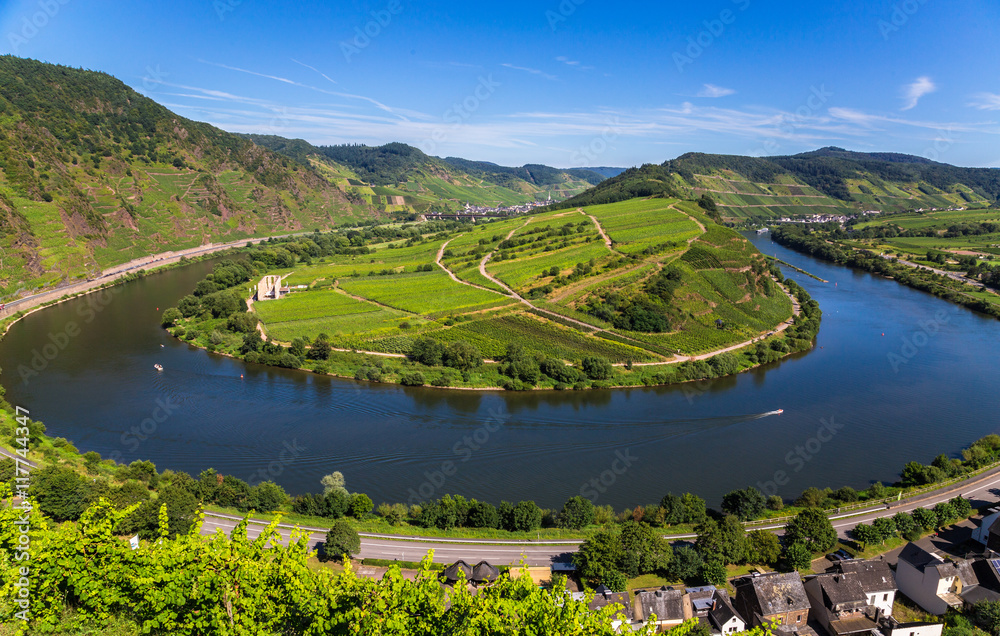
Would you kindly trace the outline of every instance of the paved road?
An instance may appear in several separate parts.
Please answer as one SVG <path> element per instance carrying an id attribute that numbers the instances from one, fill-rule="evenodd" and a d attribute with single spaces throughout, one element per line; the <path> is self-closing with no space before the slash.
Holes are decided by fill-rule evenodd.
<path id="1" fill-rule="evenodd" d="M 528 565 L 546 566 L 556 561 L 566 560 L 571 552 L 575 552 L 581 541 L 565 541 L 555 545 L 539 545 L 528 542 L 506 542 L 502 545 L 484 545 L 471 540 L 429 538 L 362 534 L 360 558 L 372 558 L 420 561 L 430 550 L 434 550 L 434 562 L 450 563 L 461 558 L 470 562 L 485 560 L 498 564 L 517 564 L 523 558 Z M 842 538 L 859 523 L 869 523 L 879 517 L 891 516 L 899 512 L 909 512 L 922 507 L 929 508 L 939 503 L 960 495 L 970 499 L 977 507 L 1000 500 L 1000 467 L 978 477 L 955 484 L 913 500 L 901 502 L 888 508 L 883 507 L 851 516 L 831 517 L 832 524 Z M 241 519 L 237 517 L 207 512 L 203 532 L 210 533 L 219 528 L 228 534 Z M 323 542 L 326 530 L 319 528 L 302 528 L 310 532 L 310 542 L 314 547 Z M 254 522 L 247 528 L 251 538 L 257 537 L 267 522 Z M 779 535 L 783 534 L 783 526 L 765 526 L 756 528 L 772 531 Z M 693 539 L 694 535 L 668 536 L 671 541 Z M 287 540 L 293 526 L 283 526 L 280 534 Z"/>
<path id="2" fill-rule="evenodd" d="M 168 252 L 141 258 L 104 270 L 95 278 L 54 288 L 4 303 L 4 308 L 0 313 L 0 318 L 35 307 L 43 303 L 58 299 L 65 295 L 78 294 L 101 286 L 140 269 L 150 269 L 179 262 L 182 257 L 193 257 L 246 245 L 246 243 L 258 243 L 274 238 L 286 238 L 309 232 L 270 237 L 251 238 L 220 244 L 207 245 L 175 252 Z"/>
<path id="3" fill-rule="evenodd" d="M 570 552 L 575 552 L 579 543 L 575 541 L 560 545 L 539 545 L 526 542 L 515 545 L 494 545 L 468 544 L 461 540 L 422 538 L 409 538 L 398 540 L 378 538 L 382 535 L 362 534 L 360 558 L 371 558 L 407 561 L 421 561 L 429 551 L 434 550 L 434 562 L 449 563 L 462 559 L 471 562 L 485 560 L 498 564 L 517 564 L 523 559 L 528 566 L 549 566 L 556 560 L 566 560 Z M 240 520 L 236 517 L 207 512 L 202 531 L 206 535 L 220 529 L 228 535 Z M 326 529 L 316 528 L 302 528 L 309 531 L 309 540 L 311 547 L 316 547 L 325 540 Z M 268 522 L 251 522 L 248 526 L 248 537 L 257 538 Z M 282 538 L 287 543 L 293 527 L 283 524 L 278 530 Z"/>
<path id="4" fill-rule="evenodd" d="M 968 278 L 964 273 L 944 270 L 939 269 L 901 259 L 897 259 L 898 262 L 913 268 L 924 269 L 930 270 L 939 275 L 943 275 L 959 282 L 965 283 L 983 289 L 987 288 L 984 284 L 976 280 Z M 889 260 L 888 256 L 883 255 L 882 257 Z"/>

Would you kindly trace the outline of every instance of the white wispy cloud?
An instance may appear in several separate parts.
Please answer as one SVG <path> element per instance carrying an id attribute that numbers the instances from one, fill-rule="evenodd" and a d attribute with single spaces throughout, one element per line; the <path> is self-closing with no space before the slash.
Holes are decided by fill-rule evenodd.
<path id="1" fill-rule="evenodd" d="M 995 111 L 1000 110 L 1000 94 L 988 93 L 984 92 L 973 96 L 972 100 L 968 105 L 971 107 L 981 110 L 986 110 Z"/>
<path id="2" fill-rule="evenodd" d="M 698 97 L 707 98 L 719 98 L 735 94 L 737 90 L 710 84 L 704 84 L 702 90 L 697 95 Z"/>
<path id="3" fill-rule="evenodd" d="M 559 56 L 554 59 L 560 62 L 569 66 L 579 67 L 581 63 L 578 61 L 572 60 L 565 56 Z"/>
<path id="4" fill-rule="evenodd" d="M 912 83 L 903 87 L 903 97 L 905 102 L 901 110 L 904 111 L 910 110 L 917 106 L 920 99 L 924 96 L 936 91 L 937 87 L 931 79 L 926 76 L 922 76 Z"/>
<path id="5" fill-rule="evenodd" d="M 548 80 L 557 80 L 556 76 L 547 73 L 541 70 L 527 67 L 522 67 L 507 63 L 503 63 L 502 66 L 513 70 L 516 70 L 540 76 Z"/>
<path id="6" fill-rule="evenodd" d="M 316 68 L 310 65 L 304 63 L 293 58 L 291 58 L 291 61 L 313 71 L 331 83 L 336 84 L 338 83 L 327 75 Z"/>

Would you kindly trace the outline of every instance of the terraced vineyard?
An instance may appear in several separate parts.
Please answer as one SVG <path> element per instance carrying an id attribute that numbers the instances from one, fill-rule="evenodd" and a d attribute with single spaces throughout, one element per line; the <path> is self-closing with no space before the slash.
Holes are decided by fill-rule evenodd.
<path id="1" fill-rule="evenodd" d="M 309 290 L 292 292 L 287 298 L 255 305 L 269 335 L 282 341 L 326 333 L 334 347 L 381 353 L 410 353 L 418 340 L 429 337 L 445 346 L 461 342 L 472 346 L 483 358 L 501 360 L 512 345 L 520 345 L 538 357 L 575 363 L 592 356 L 618 364 L 635 362 L 669 364 L 749 341 L 775 329 L 793 315 L 789 297 L 772 279 L 765 258 L 742 236 L 709 220 L 695 204 L 668 199 L 648 199 L 548 213 L 477 225 L 459 226 L 448 232 L 366 245 L 367 253 L 343 254 L 282 270 L 291 285 L 307 285 Z M 608 248 L 602 230 L 613 244 Z"/>

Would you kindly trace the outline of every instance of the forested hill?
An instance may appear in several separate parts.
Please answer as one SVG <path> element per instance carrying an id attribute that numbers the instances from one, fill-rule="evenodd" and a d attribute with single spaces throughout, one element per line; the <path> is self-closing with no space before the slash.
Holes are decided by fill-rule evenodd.
<path id="1" fill-rule="evenodd" d="M 2 55 L 0 59 L 0 254 L 0 300 L 67 279 L 89 276 L 103 268 L 149 254 L 217 242 L 339 224 L 351 217 L 370 216 L 372 209 L 350 203 L 343 192 L 314 171 L 236 135 L 178 116 L 109 75 Z"/>
<path id="2" fill-rule="evenodd" d="M 995 205 L 1000 196 L 1000 170 L 981 168 L 961 168 L 915 156 L 893 153 L 860 153 L 830 147 L 793 156 L 755 157 L 689 153 L 659 165 L 651 164 L 629 170 L 602 183 L 592 190 L 554 207 L 567 207 L 624 200 L 636 196 L 664 195 L 696 198 L 706 194 L 716 200 L 723 217 L 734 220 L 817 214 L 847 214 L 861 210 L 897 211 L 907 209 L 962 207 Z"/>
<path id="3" fill-rule="evenodd" d="M 450 157 L 443 159 L 427 155 L 418 148 L 401 143 L 391 143 L 380 146 L 353 144 L 326 146 L 314 146 L 302 140 L 291 140 L 278 136 L 245 135 L 256 143 L 304 163 L 323 162 L 332 172 L 329 177 L 346 179 L 345 187 L 352 186 L 351 180 L 383 188 L 395 188 L 398 192 L 385 192 L 412 198 L 407 204 L 416 209 L 421 208 L 421 194 L 435 196 L 444 201 L 510 204 L 546 198 L 550 193 L 555 199 L 574 195 L 602 182 L 607 177 L 596 171 L 584 168 L 560 169 L 534 163 L 519 167 L 505 167 L 493 163 Z M 472 190 L 468 192 L 448 191 L 447 184 Z M 618 170 L 613 168 L 604 168 L 605 172 Z M 496 187 L 507 191 L 499 194 Z"/>

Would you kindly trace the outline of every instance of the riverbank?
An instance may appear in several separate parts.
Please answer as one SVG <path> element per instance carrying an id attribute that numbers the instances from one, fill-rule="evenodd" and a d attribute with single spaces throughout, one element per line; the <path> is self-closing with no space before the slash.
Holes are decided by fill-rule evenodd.
<path id="1" fill-rule="evenodd" d="M 887 258 L 866 250 L 858 249 L 816 234 L 805 234 L 801 228 L 788 228 L 782 227 L 772 233 L 773 240 L 778 244 L 811 256 L 838 264 L 857 268 L 886 278 L 995 318 L 1000 319 L 1000 296 L 985 290 L 971 282 L 964 282 L 949 275 L 941 274 L 923 266 Z"/>
<path id="2" fill-rule="evenodd" d="M 67 285 L 35 294 L 6 303 L 0 313 L 0 339 L 5 335 L 13 324 L 36 311 L 123 284 L 149 273 L 166 271 L 217 256 L 222 252 L 240 248 L 250 243 L 260 243 L 273 237 L 262 237 L 230 242 L 226 244 L 201 246 L 178 252 L 171 251 L 134 260 L 103 271 L 100 277 Z"/>

